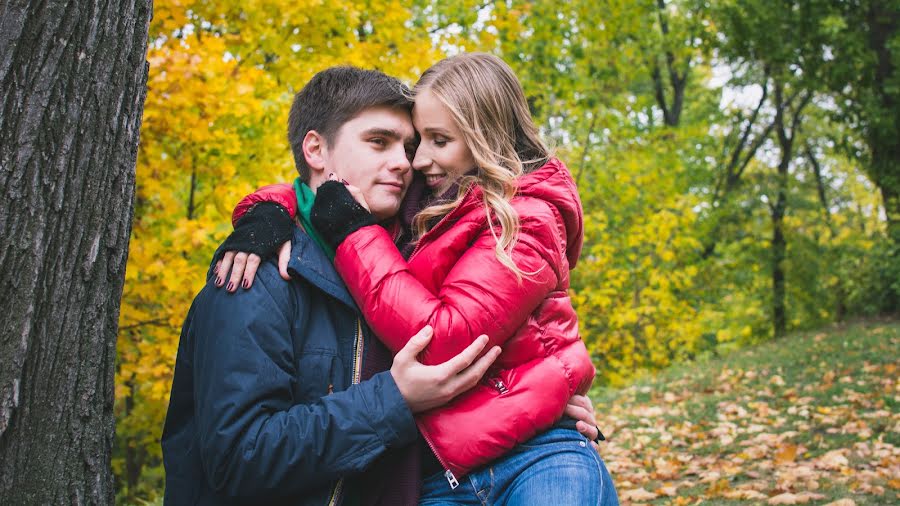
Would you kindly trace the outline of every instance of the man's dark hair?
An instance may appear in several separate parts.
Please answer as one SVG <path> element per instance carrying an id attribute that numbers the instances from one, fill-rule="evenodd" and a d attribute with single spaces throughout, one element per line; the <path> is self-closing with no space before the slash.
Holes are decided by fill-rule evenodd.
<path id="1" fill-rule="evenodd" d="M 397 79 L 375 70 L 366 70 L 349 66 L 330 67 L 318 73 L 295 95 L 288 122 L 288 138 L 293 154 L 296 166 L 302 181 L 308 182 L 310 178 L 310 169 L 305 159 L 302 144 L 308 132 L 314 130 L 323 136 L 328 145 L 332 145 L 341 126 L 368 108 L 385 106 L 410 112 L 413 104 L 409 88 Z"/>

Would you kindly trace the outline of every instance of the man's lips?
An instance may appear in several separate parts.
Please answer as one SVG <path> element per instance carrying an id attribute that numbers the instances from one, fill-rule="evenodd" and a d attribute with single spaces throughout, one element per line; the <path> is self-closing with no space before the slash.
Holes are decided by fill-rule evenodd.
<path id="1" fill-rule="evenodd" d="M 402 182 L 386 181 L 381 181 L 383 182 L 378 182 L 377 184 L 390 187 L 396 189 L 396 191 L 398 191 L 402 192 L 405 188 L 406 187 Z"/>

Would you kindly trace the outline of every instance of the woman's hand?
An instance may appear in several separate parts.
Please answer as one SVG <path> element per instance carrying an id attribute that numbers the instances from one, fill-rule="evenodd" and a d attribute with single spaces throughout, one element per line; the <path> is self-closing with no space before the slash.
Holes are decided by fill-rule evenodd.
<path id="1" fill-rule="evenodd" d="M 335 250 L 346 237 L 361 228 L 378 223 L 370 212 L 360 190 L 344 182 L 335 179 L 325 182 L 317 188 L 315 200 L 310 213 L 311 222 L 316 231 L 328 246 Z"/>
<path id="2" fill-rule="evenodd" d="M 371 212 L 366 200 L 362 193 L 360 189 L 348 183 L 345 179 L 339 178 L 332 172 L 329 176 L 329 181 L 337 181 L 343 184 L 357 202 L 367 211 Z"/>
<path id="3" fill-rule="evenodd" d="M 233 294 L 239 286 L 248 290 L 252 285 L 261 260 L 259 256 L 253 253 L 234 251 L 226 251 L 215 267 L 216 281 L 215 285 L 220 288 L 225 284 L 225 280 L 229 279 L 225 289 Z M 287 267 L 290 256 L 291 241 L 286 241 L 278 248 L 278 265 L 280 276 L 287 281 L 291 279 L 287 271 Z"/>
<path id="4" fill-rule="evenodd" d="M 592 445 L 595 449 L 599 449 L 598 441 L 606 439 L 602 435 L 596 422 L 594 409 L 591 401 L 587 396 L 581 395 L 573 395 L 569 400 L 564 413 L 577 421 L 576 428 L 580 433 L 592 441 Z"/>

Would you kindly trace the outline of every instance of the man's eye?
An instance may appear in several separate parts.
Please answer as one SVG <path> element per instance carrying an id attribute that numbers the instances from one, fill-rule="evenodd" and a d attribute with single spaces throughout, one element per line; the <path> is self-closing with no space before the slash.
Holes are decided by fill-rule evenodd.
<path id="1" fill-rule="evenodd" d="M 374 139 L 370 139 L 370 142 L 379 146 L 382 147 L 386 146 L 387 144 L 386 140 L 382 138 L 372 138 Z"/>

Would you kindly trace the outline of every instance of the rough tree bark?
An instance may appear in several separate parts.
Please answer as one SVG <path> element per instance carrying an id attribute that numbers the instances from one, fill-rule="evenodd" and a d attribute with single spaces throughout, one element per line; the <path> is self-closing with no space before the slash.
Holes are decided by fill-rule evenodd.
<path id="1" fill-rule="evenodd" d="M 133 209 L 135 164 L 147 79 L 146 49 L 152 0 L 101 1 L 97 0 L 1 0 L 0 5 L 0 193 L 0 284 L 2 321 L 0 329 L 0 504 L 111 504 L 115 498 L 109 457 L 114 438 L 114 370 L 117 324 Z"/>

